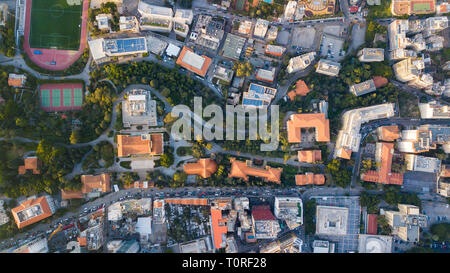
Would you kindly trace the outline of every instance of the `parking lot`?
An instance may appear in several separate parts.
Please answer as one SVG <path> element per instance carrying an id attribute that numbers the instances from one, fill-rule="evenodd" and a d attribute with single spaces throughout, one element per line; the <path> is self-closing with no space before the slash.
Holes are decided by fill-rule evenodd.
<path id="1" fill-rule="evenodd" d="M 435 173 L 417 172 L 413 171 L 409 171 L 404 173 L 403 190 L 405 191 L 419 193 L 434 193 L 436 190 Z"/>
<path id="2" fill-rule="evenodd" d="M 346 56 L 343 56 L 342 51 L 344 43 L 344 40 L 336 37 L 335 36 L 327 35 L 323 34 L 320 47 L 320 55 L 334 61 L 341 61 Z"/>
<path id="3" fill-rule="evenodd" d="M 325 200 L 322 196 L 322 198 L 316 198 L 316 204 L 318 205 L 327 206 L 344 207 L 348 208 L 348 216 L 347 231 L 347 235 L 341 236 L 320 235 L 320 238 L 331 241 L 337 243 L 336 248 L 336 252 L 340 253 L 344 253 L 353 252 L 358 250 L 358 239 L 360 228 L 360 210 L 359 197 L 355 196 L 347 197 L 335 197 L 327 196 Z"/>
<path id="4" fill-rule="evenodd" d="M 450 209 L 448 204 L 427 201 L 423 201 L 422 204 L 422 213 L 428 216 L 429 217 L 429 221 L 428 223 L 430 227 L 433 224 L 445 222 L 450 222 Z"/>
<path id="5" fill-rule="evenodd" d="M 292 41 L 291 45 L 297 47 L 304 49 L 313 49 L 314 41 L 314 40 L 316 33 L 315 29 L 312 27 L 299 27 L 294 29 L 292 36 Z"/>

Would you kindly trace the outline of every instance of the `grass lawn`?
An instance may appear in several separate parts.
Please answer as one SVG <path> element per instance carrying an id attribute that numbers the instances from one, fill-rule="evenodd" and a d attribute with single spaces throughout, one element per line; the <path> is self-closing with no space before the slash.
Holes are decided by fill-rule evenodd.
<path id="1" fill-rule="evenodd" d="M 82 0 L 74 1 L 68 1 L 76 4 L 69 5 L 67 0 L 33 0 L 31 10 L 30 35 L 30 44 L 31 48 L 51 48 L 63 50 L 78 50 L 79 48 L 81 32 Z"/>

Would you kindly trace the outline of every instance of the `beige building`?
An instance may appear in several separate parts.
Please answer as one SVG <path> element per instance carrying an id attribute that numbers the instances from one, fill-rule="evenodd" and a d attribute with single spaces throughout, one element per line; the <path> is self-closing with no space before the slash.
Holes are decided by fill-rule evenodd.
<path id="1" fill-rule="evenodd" d="M 386 211 L 385 216 L 388 222 L 392 229 L 392 234 L 397 236 L 404 241 L 411 242 L 418 242 L 419 240 L 420 228 L 427 227 L 427 217 L 419 212 L 419 207 L 413 205 L 403 204 L 398 204 L 399 211 Z"/>

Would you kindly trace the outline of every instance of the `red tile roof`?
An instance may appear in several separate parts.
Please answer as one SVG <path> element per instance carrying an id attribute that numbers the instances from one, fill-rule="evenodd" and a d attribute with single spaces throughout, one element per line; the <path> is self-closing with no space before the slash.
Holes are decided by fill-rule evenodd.
<path id="1" fill-rule="evenodd" d="M 50 207 L 45 196 L 44 196 L 34 199 L 29 199 L 23 202 L 17 207 L 13 208 L 11 211 L 17 225 L 19 229 L 37 222 L 51 216 L 52 214 Z M 19 216 L 18 215 L 20 212 L 35 206 L 40 206 L 42 213 L 33 217 L 29 218 L 24 221 L 20 222 Z"/>
<path id="2" fill-rule="evenodd" d="M 229 174 L 229 177 L 241 178 L 248 182 L 248 176 L 254 176 L 263 178 L 265 182 L 266 181 L 274 182 L 280 184 L 281 182 L 280 177 L 281 179 L 282 168 L 272 168 L 268 166 L 264 169 L 252 167 L 248 166 L 248 162 L 239 161 L 234 158 L 230 158 L 230 162 L 232 163 L 231 170 Z"/>
<path id="3" fill-rule="evenodd" d="M 288 142 L 291 143 L 301 143 L 301 128 L 315 128 L 316 134 L 316 141 L 322 142 L 326 142 L 330 141 L 329 120 L 325 118 L 325 113 L 315 113 L 311 114 L 292 114 L 287 122 Z"/>
<path id="4" fill-rule="evenodd" d="M 163 134 L 151 134 L 149 139 L 143 139 L 141 135 L 137 136 L 121 135 L 117 135 L 117 139 L 118 157 L 125 157 L 133 155 L 158 155 L 163 153 Z"/>
<path id="5" fill-rule="evenodd" d="M 259 206 L 254 206 L 252 209 L 252 215 L 254 220 L 257 221 L 272 220 L 276 220 L 275 216 L 272 213 L 270 209 L 270 206 L 266 205 L 257 205 Z"/>
<path id="6" fill-rule="evenodd" d="M 381 163 L 379 171 L 370 170 L 363 174 L 362 173 L 361 179 L 365 181 L 378 183 L 383 184 L 403 185 L 403 174 L 399 173 L 391 173 L 392 160 L 394 148 L 394 143 L 389 143 L 381 142 Z"/>
<path id="7" fill-rule="evenodd" d="M 288 94 L 288 98 L 289 96 L 290 100 L 294 100 L 297 95 L 300 96 L 306 96 L 310 91 L 309 87 L 306 84 L 303 80 L 298 80 L 296 83 L 296 89 L 291 91 Z"/>
<path id="8" fill-rule="evenodd" d="M 67 190 L 61 189 L 61 196 L 62 200 L 75 199 L 82 199 L 83 197 L 83 193 L 81 191 L 77 191 Z"/>
<path id="9" fill-rule="evenodd" d="M 218 209 L 215 209 L 211 208 L 211 217 L 213 236 L 214 244 L 217 249 L 224 247 L 223 234 L 224 236 L 227 232 L 227 226 L 226 219 L 222 218 L 222 211 Z"/>
<path id="10" fill-rule="evenodd" d="M 35 155 L 34 157 L 29 157 L 24 159 L 24 165 L 18 167 L 18 173 L 23 175 L 24 174 L 26 173 L 26 170 L 32 170 L 33 174 L 40 174 L 40 172 L 38 169 L 38 159 Z"/>
<path id="11" fill-rule="evenodd" d="M 84 194 L 92 192 L 95 189 L 99 190 L 102 192 L 109 192 L 111 191 L 110 180 L 110 175 L 105 173 L 96 176 L 94 175 L 83 175 L 81 176 L 82 188 L 82 193 Z"/>
<path id="12" fill-rule="evenodd" d="M 394 126 L 384 126 L 380 127 L 380 131 L 378 132 L 381 132 L 379 136 L 379 139 L 385 141 L 394 141 L 399 138 L 400 138 L 400 133 L 399 129 L 397 125 L 392 125 Z"/>
<path id="13" fill-rule="evenodd" d="M 189 175 L 198 175 L 202 177 L 203 178 L 207 178 L 217 171 L 218 166 L 216 162 L 214 160 L 207 158 L 203 158 L 194 163 L 188 163 L 184 164 L 184 172 Z"/>
<path id="14" fill-rule="evenodd" d="M 179 65 L 203 77 L 205 76 L 210 65 L 212 61 L 211 58 L 208 57 L 204 55 L 200 56 L 204 59 L 204 63 L 200 69 L 195 67 L 190 64 L 184 62 L 183 60 L 187 52 L 191 52 L 195 54 L 193 50 L 185 46 L 184 46 L 176 62 Z"/>
<path id="15" fill-rule="evenodd" d="M 373 79 L 374 83 L 376 88 L 379 88 L 384 86 L 388 84 L 388 79 L 384 77 L 378 76 L 374 76 Z"/>
<path id="16" fill-rule="evenodd" d="M 368 225 L 367 234 L 376 235 L 377 233 L 377 215 L 373 214 L 368 214 Z"/>
<path id="17" fill-rule="evenodd" d="M 323 185 L 325 182 L 325 177 L 323 174 L 305 173 L 307 174 L 299 175 L 295 175 L 295 179 L 296 185 L 300 186 L 309 185 Z"/>
<path id="18" fill-rule="evenodd" d="M 302 151 L 298 151 L 298 158 L 299 162 L 304 162 L 311 163 L 319 161 L 321 161 L 321 150 L 300 150 Z"/>

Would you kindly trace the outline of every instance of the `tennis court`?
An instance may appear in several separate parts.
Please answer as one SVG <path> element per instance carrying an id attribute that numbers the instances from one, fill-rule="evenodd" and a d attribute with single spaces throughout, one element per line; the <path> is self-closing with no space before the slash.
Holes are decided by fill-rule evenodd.
<path id="1" fill-rule="evenodd" d="M 44 107 L 50 107 L 50 90 L 46 89 L 41 89 L 41 106 Z"/>
<path id="2" fill-rule="evenodd" d="M 79 110 L 82 108 L 83 98 L 83 84 L 79 83 L 59 83 L 57 84 L 47 84 L 41 85 L 40 89 L 40 93 L 41 109 L 45 111 L 62 111 Z"/>
<path id="3" fill-rule="evenodd" d="M 31 7 L 31 18 L 29 42 L 32 48 L 42 48 L 68 50 L 78 50 L 80 43 L 82 12 L 82 0 L 75 1 L 59 0 L 32 0 Z"/>
<path id="4" fill-rule="evenodd" d="M 55 107 L 60 107 L 61 105 L 61 93 L 60 89 L 53 89 L 52 92 L 52 106 Z"/>
<path id="5" fill-rule="evenodd" d="M 63 89 L 63 104 L 65 107 L 70 106 L 72 106 L 72 90 L 70 89 Z"/>

